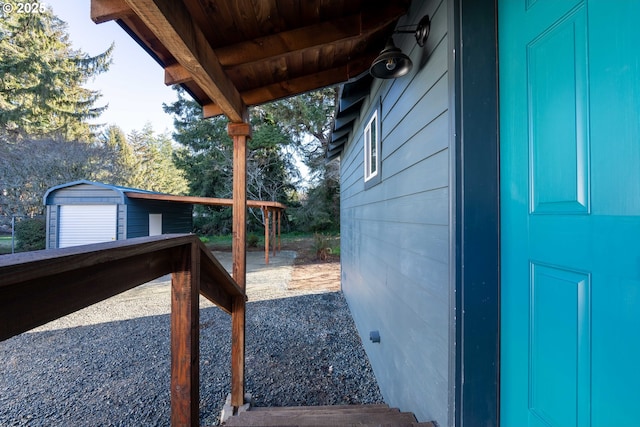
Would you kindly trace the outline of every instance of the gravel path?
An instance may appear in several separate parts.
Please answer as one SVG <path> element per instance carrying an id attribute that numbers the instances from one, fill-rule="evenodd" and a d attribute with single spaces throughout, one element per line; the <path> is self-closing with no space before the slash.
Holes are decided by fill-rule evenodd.
<path id="1" fill-rule="evenodd" d="M 169 350 L 169 284 L 165 278 L 127 292 L 29 332 L 0 343 L 0 426 L 169 426 L 170 405 L 169 388 L 170 359 Z M 250 299 L 247 310 L 246 391 L 253 394 L 256 406 L 277 406 L 380 403 L 382 399 L 345 301 L 340 292 L 291 291 L 285 286 L 291 274 L 294 253 L 283 251 L 265 267 L 261 252 L 248 253 L 247 291 Z M 201 379 L 200 424 L 215 426 L 230 385 L 230 317 L 201 298 Z M 224 265 L 230 267 L 230 254 L 215 253 Z"/>

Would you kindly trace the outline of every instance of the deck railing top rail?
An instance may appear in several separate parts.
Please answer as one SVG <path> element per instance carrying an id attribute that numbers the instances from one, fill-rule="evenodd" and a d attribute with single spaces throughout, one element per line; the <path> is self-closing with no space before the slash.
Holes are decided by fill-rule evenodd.
<path id="1" fill-rule="evenodd" d="M 233 297 L 244 295 L 233 279 L 195 235 L 162 235 L 60 249 L 13 254 L 0 257 L 0 340 L 6 339 L 113 296 L 154 279 L 179 270 L 182 256 L 178 253 L 193 245 L 199 249 L 200 293 L 227 312 L 231 313 Z"/>
<path id="2" fill-rule="evenodd" d="M 199 403 L 199 294 L 203 295 L 234 318 L 243 313 L 246 294 L 195 235 L 161 235 L 69 248 L 0 256 L 0 340 L 4 340 L 118 294 L 171 272 L 171 424 L 175 426 L 198 426 Z M 240 378 L 231 384 L 231 391 L 236 400 L 242 400 L 244 359 L 241 351 L 241 358 L 232 361 L 232 378 Z M 235 327 L 232 333 L 232 345 L 244 347 L 244 329 Z"/>

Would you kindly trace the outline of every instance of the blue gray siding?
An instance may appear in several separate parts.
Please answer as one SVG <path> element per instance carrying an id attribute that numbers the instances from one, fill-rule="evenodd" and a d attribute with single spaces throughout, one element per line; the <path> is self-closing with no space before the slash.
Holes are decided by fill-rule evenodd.
<path id="1" fill-rule="evenodd" d="M 192 229 L 192 204 L 161 201 L 129 199 L 118 188 L 102 184 L 81 183 L 77 184 L 71 182 L 71 186 L 51 189 L 47 196 L 45 201 L 47 213 L 47 248 L 54 248 L 58 247 L 59 223 L 59 211 L 60 205 L 78 204 L 114 204 L 118 205 L 117 222 L 117 239 L 122 240 L 128 238 L 147 236 L 149 231 L 149 214 L 162 214 L 163 234 L 176 233 L 190 233 Z"/>
<path id="2" fill-rule="evenodd" d="M 58 189 L 50 193 L 46 201 L 47 205 L 80 204 L 85 204 L 89 203 L 98 204 L 124 204 L 124 199 L 121 193 L 110 188 L 87 184 L 79 184 L 68 187 Z"/>
<path id="3" fill-rule="evenodd" d="M 192 205 L 188 204 L 160 201 L 140 200 L 128 199 L 127 206 L 127 234 L 128 238 L 148 236 L 149 230 L 149 214 L 162 214 L 162 230 L 163 234 L 179 233 L 188 233 L 192 232 Z"/>
<path id="4" fill-rule="evenodd" d="M 415 67 L 407 76 L 393 80 L 375 80 L 341 158 L 341 184 L 342 286 L 369 357 L 386 402 L 403 410 L 413 411 L 420 421 L 436 420 L 440 425 L 449 425 L 450 287 L 450 238 L 452 231 L 450 220 L 450 182 L 449 57 L 447 0 L 413 3 L 410 13 L 398 25 L 415 24 L 425 13 L 432 17 L 431 33 L 425 47 L 420 49 L 411 35 L 394 37 L 396 44 L 411 57 Z M 381 118 L 381 182 L 365 190 L 364 175 L 363 129 L 376 107 Z M 367 339 L 371 330 L 380 330 L 381 342 L 374 344 Z"/>
<path id="5" fill-rule="evenodd" d="M 71 204 L 118 204 L 118 213 L 117 224 L 118 228 L 117 235 L 118 240 L 126 239 L 126 207 L 124 204 L 125 200 L 122 194 L 110 188 L 87 184 L 79 184 L 64 188 L 61 188 L 51 192 L 45 201 L 47 214 L 47 238 L 46 249 L 52 249 L 58 247 L 59 206 Z"/>

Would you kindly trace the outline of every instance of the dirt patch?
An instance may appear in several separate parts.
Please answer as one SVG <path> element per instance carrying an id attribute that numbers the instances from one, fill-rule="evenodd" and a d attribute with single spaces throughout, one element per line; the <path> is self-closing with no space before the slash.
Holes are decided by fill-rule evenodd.
<path id="1" fill-rule="evenodd" d="M 319 262 L 299 264 L 295 263 L 287 289 L 295 291 L 302 290 L 340 291 L 341 272 L 339 259 L 338 261 Z"/>
<path id="2" fill-rule="evenodd" d="M 314 249 L 314 237 L 302 237 L 294 239 L 287 239 L 282 242 L 282 251 L 294 251 L 296 256 L 293 262 L 293 267 L 286 291 L 290 291 L 307 293 L 316 291 L 325 292 L 339 291 L 341 288 L 341 273 L 340 256 L 332 253 L 326 254 L 326 260 L 320 260 Z M 231 250 L 228 246 L 217 246 L 208 245 L 213 249 L 225 253 Z M 257 252 L 263 252 L 263 248 L 248 248 L 248 252 L 252 253 Z M 280 258 L 271 257 L 272 265 Z M 334 238 L 335 242 L 337 245 L 337 238 Z M 280 257 L 281 253 L 277 256 Z"/>
<path id="3" fill-rule="evenodd" d="M 287 289 L 293 291 L 339 291 L 341 288 L 341 273 L 340 256 L 333 254 L 326 254 L 326 260 L 320 260 L 314 250 L 314 238 L 302 238 L 284 243 L 282 249 L 293 250 L 297 253 L 294 262 L 294 266 Z"/>

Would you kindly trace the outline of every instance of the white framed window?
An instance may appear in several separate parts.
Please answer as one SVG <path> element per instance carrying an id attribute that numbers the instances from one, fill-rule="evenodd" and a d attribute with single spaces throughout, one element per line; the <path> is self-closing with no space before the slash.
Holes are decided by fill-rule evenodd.
<path id="1" fill-rule="evenodd" d="M 364 131 L 364 180 L 366 182 L 377 176 L 379 172 L 379 153 L 380 149 L 379 134 L 379 124 L 377 110 L 375 110 L 372 115 L 367 124 Z"/>

